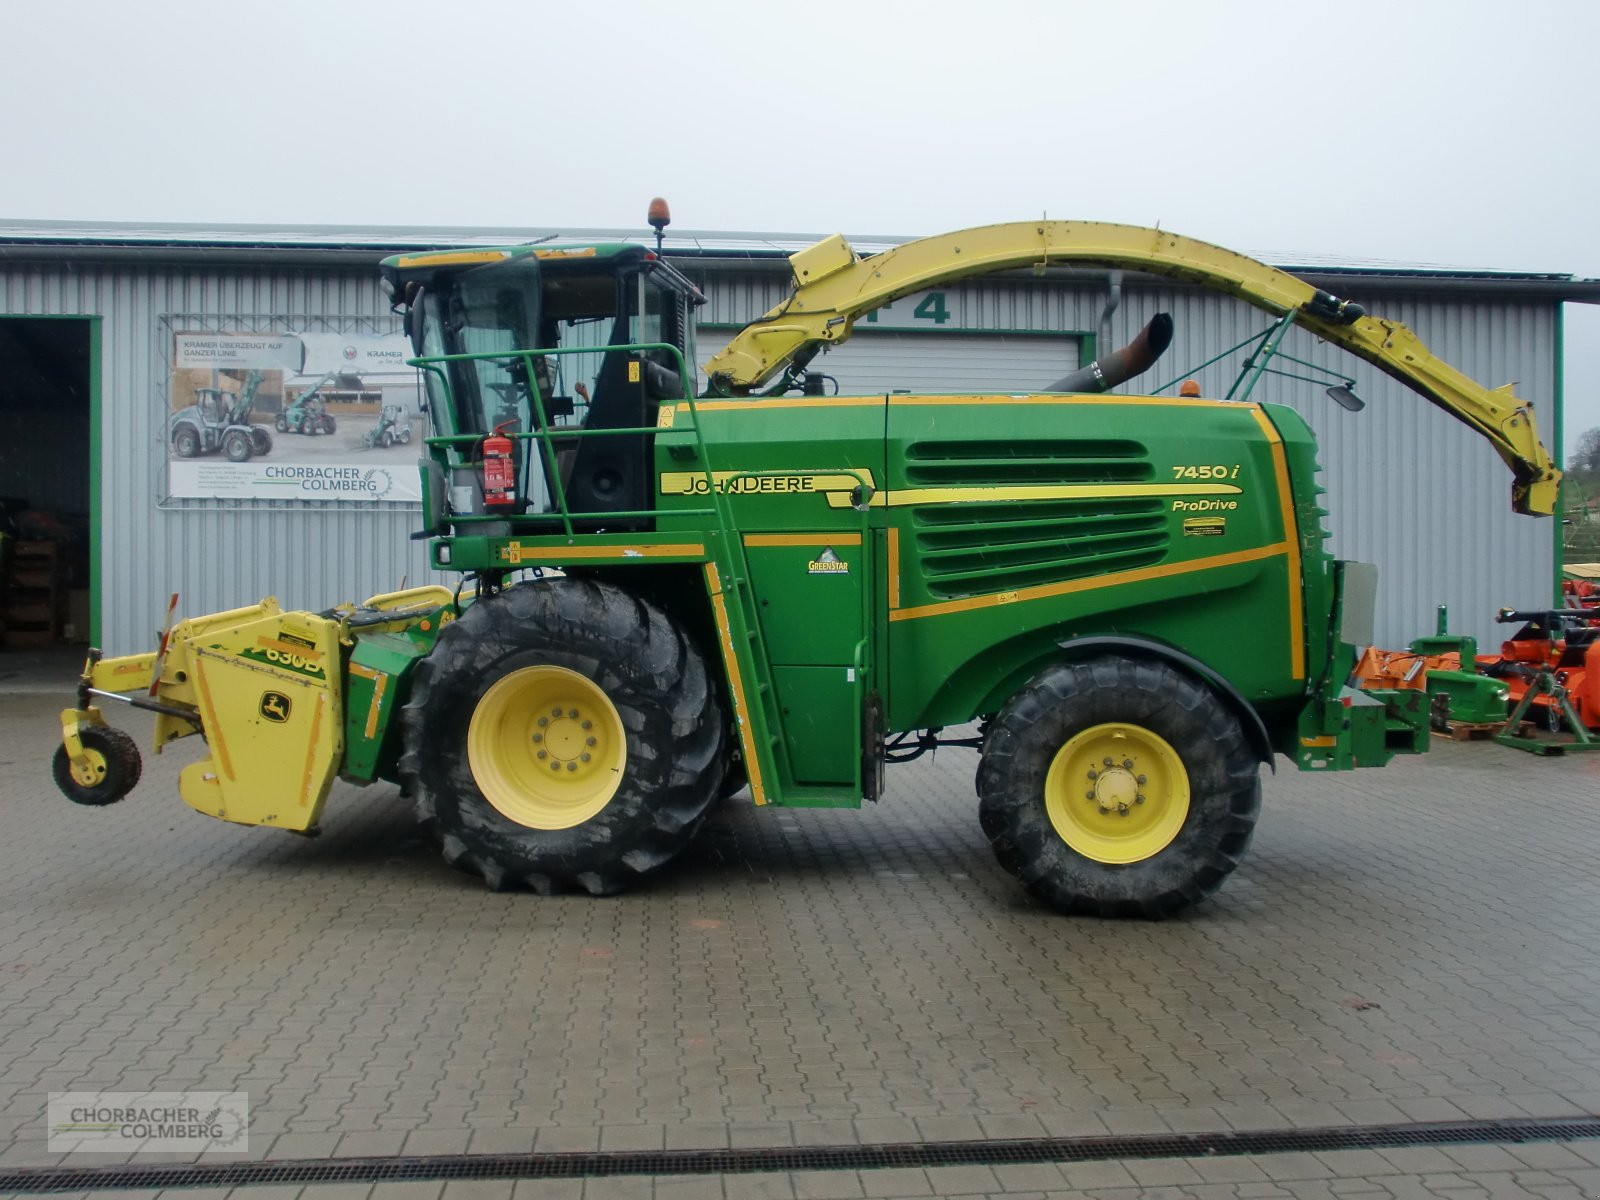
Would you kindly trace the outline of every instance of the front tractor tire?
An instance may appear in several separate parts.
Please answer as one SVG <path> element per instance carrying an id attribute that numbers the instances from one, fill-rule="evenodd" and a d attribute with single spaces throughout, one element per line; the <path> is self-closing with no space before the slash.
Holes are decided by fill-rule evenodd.
<path id="1" fill-rule="evenodd" d="M 222 441 L 221 448 L 224 455 L 230 462 L 241 463 L 249 461 L 254 453 L 254 439 L 250 433 L 242 429 L 235 429 L 226 433 Z"/>
<path id="2" fill-rule="evenodd" d="M 1237 719 L 1204 683 L 1163 662 L 1107 656 L 1049 667 L 1016 694 L 1000 713 L 986 736 L 978 778 L 981 823 L 1001 864 L 1037 896 L 1061 912 L 1160 918 L 1177 912 L 1213 893 L 1242 860 L 1250 841 L 1261 804 L 1260 768 Z"/>
<path id="3" fill-rule="evenodd" d="M 723 720 L 703 659 L 682 630 L 658 608 L 606 583 L 564 578 L 519 585 L 473 604 L 444 629 L 434 649 L 418 667 L 411 698 L 405 709 L 401 777 L 421 823 L 437 837 L 449 862 L 480 875 L 495 890 L 525 885 L 543 894 L 578 888 L 595 895 L 613 894 L 667 863 L 690 843 L 717 796 L 723 769 Z"/>

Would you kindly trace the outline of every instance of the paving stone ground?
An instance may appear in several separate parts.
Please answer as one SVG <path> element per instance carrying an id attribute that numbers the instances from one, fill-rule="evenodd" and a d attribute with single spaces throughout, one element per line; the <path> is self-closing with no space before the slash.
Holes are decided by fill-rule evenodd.
<path id="1" fill-rule="evenodd" d="M 393 787 L 335 788 L 321 839 L 227 826 L 189 811 L 176 797 L 176 774 L 195 748 L 147 756 L 145 781 L 128 801 L 101 811 L 68 805 L 47 779 L 61 697 L 0 695 L 0 1166 L 45 1165 L 44 1096 L 52 1090 L 202 1089 L 250 1094 L 250 1157 L 785 1145 L 1302 1126 L 1600 1112 L 1600 759 L 1539 759 L 1487 743 L 1449 744 L 1381 771 L 1268 776 L 1265 813 L 1249 860 L 1214 900 L 1160 924 L 1060 918 L 1036 905 L 994 862 L 976 821 L 972 753 L 956 750 L 891 770 L 886 801 L 861 812 L 764 810 L 733 801 L 677 865 L 628 896 L 604 900 L 487 893 L 419 839 Z M 1259 1168 L 1245 1179 L 1191 1179 L 1173 1162 L 1087 1164 L 1008 1183 L 1004 1168 L 648 1180 L 590 1179 L 582 1196 L 1036 1194 L 1248 1196 L 1374 1194 L 1597 1196 L 1594 1146 L 1576 1142 L 1559 1165 L 1529 1165 L 1524 1145 L 1502 1159 L 1399 1164 L 1275 1178 L 1269 1158 L 1212 1160 L 1207 1169 Z M 148 745 L 148 721 L 119 711 L 111 715 Z M 517 1195 L 579 1195 L 576 1191 L 518 1185 Z"/>

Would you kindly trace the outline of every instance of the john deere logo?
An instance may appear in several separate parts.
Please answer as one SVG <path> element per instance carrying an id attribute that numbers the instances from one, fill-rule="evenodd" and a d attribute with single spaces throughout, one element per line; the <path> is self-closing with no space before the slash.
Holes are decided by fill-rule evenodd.
<path id="1" fill-rule="evenodd" d="M 288 721 L 292 702 L 286 695 L 271 690 L 262 694 L 259 706 L 260 715 L 266 720 L 276 723 L 284 723 Z"/>

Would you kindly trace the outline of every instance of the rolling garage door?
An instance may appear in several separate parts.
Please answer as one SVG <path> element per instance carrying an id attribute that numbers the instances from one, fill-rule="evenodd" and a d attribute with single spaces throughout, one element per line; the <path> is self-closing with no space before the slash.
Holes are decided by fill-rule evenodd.
<path id="1" fill-rule="evenodd" d="M 1035 392 L 1079 366 L 1080 337 L 1073 334 L 1027 334 L 933 333 L 881 331 L 859 325 L 848 343 L 813 360 L 812 369 L 837 380 L 842 394 L 903 391 L 932 392 Z M 697 333 L 697 352 L 700 362 L 725 345 L 731 333 L 723 326 L 703 326 Z"/>
<path id="2" fill-rule="evenodd" d="M 846 344 L 813 360 L 811 370 L 836 378 L 843 394 L 904 391 L 927 392 L 1035 392 L 1079 366 L 1079 338 L 1069 335 L 934 334 L 873 331 L 859 327 Z"/>

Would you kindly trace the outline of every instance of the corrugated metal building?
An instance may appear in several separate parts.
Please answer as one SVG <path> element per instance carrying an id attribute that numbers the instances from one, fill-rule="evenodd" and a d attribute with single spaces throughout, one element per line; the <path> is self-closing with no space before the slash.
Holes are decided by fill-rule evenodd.
<path id="1" fill-rule="evenodd" d="M 320 607 L 428 578 L 414 505 L 385 502 L 317 502 L 174 498 L 167 489 L 168 387 L 176 332 L 391 334 L 399 327 L 377 285 L 377 258 L 400 250 L 541 240 L 621 240 L 616 230 L 332 230 L 0 224 L 0 496 L 89 515 L 91 544 L 82 585 L 91 593 L 90 637 L 114 653 L 147 647 L 169 592 L 179 591 L 186 614 L 224 609 L 275 593 L 286 606 Z M 1335 554 L 1380 564 L 1379 642 L 1395 646 L 1432 629 L 1436 605 L 1449 604 L 1453 629 L 1496 643 L 1495 608 L 1546 604 L 1555 586 L 1559 526 L 1510 512 L 1509 473 L 1484 440 L 1379 372 L 1297 330 L 1285 342 L 1286 353 L 1353 379 L 1368 408 L 1357 415 L 1337 408 L 1314 383 L 1269 376 L 1252 396 L 1298 408 L 1320 436 Z M 1265 315 L 1225 296 L 1128 273 L 1119 306 L 1102 327 L 1110 280 L 1104 270 L 1065 269 L 964 283 L 898 302 L 815 367 L 837 378 L 843 390 L 1038 390 L 1101 350 L 1124 344 L 1158 311 L 1173 313 L 1177 338 L 1161 363 L 1122 391 L 1142 392 L 1192 376 L 1211 397 L 1227 393 L 1244 352 L 1195 372 L 1191 369 L 1267 326 Z M 1561 444 L 1562 303 L 1600 300 L 1600 282 L 1560 275 L 1287 264 L 1296 275 L 1410 326 L 1437 355 L 1490 387 L 1514 380 L 1519 395 L 1535 405 L 1546 445 Z M 668 250 L 710 297 L 701 315 L 700 361 L 732 330 L 780 301 L 788 286 L 785 256 L 809 240 L 780 234 L 669 237 Z M 882 249 L 892 239 L 857 239 L 858 250 Z"/>

